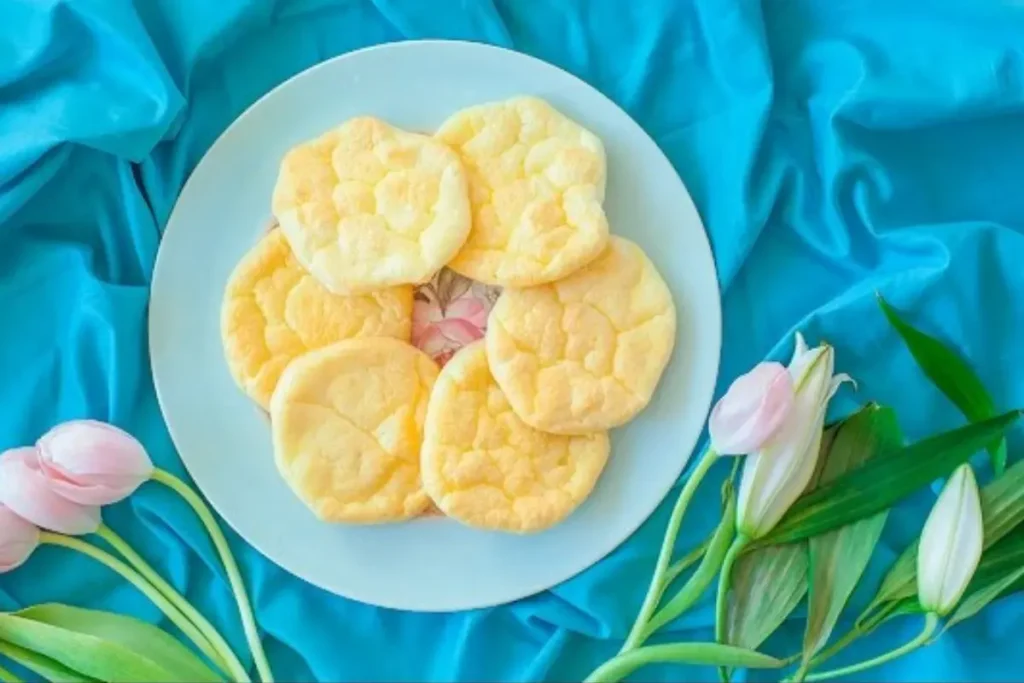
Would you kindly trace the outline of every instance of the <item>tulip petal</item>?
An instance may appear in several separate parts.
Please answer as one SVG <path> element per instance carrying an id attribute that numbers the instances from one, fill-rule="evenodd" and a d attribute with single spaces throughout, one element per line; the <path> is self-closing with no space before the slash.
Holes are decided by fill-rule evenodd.
<path id="1" fill-rule="evenodd" d="M 742 455 L 754 452 L 769 440 L 776 432 L 788 414 L 793 404 L 793 384 L 791 376 L 783 365 L 773 362 L 763 362 L 754 367 L 751 371 L 735 380 L 713 409 L 709 421 L 709 430 L 712 446 L 719 455 Z"/>
<path id="2" fill-rule="evenodd" d="M 142 444 L 129 434 L 109 424 L 93 420 L 75 420 L 58 425 L 42 436 L 37 443 L 42 471 L 49 479 L 53 490 L 69 500 L 85 505 L 105 505 L 117 502 L 127 497 L 152 475 L 153 465 Z"/>
<path id="3" fill-rule="evenodd" d="M 71 535 L 79 535 L 96 532 L 100 523 L 99 507 L 80 505 L 60 496 L 51 489 L 47 478 L 40 469 L 37 450 L 31 446 L 9 450 L 0 455 L 0 502 L 21 517 L 44 529 Z"/>
<path id="4" fill-rule="evenodd" d="M 954 609 L 965 591 L 979 563 L 983 548 L 984 527 L 979 492 L 972 468 L 965 463 L 955 471 L 940 493 L 923 527 L 918 552 L 918 590 L 920 603 L 927 610 L 944 616 Z"/>
<path id="5" fill-rule="evenodd" d="M 25 562 L 39 544 L 39 530 L 37 526 L 21 517 L 8 507 L 0 505 L 0 574 L 17 568 Z"/>

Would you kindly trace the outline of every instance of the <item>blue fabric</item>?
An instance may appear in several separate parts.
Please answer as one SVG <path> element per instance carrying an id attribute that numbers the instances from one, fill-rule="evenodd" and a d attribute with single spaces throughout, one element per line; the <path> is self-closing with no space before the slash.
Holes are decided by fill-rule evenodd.
<path id="1" fill-rule="evenodd" d="M 837 345 L 837 366 L 860 380 L 857 395 L 844 394 L 836 410 L 870 398 L 894 405 L 910 438 L 958 425 L 963 419 L 921 376 L 875 307 L 874 292 L 880 290 L 915 322 L 959 346 L 1003 407 L 1024 406 L 1024 385 L 1013 370 L 1024 360 L 1024 314 L 1016 296 L 1024 289 L 1024 6 L 1012 2 L 819 1 L 502 0 L 334 0 L 3 0 L 0 4 L 0 302 L 4 333 L 0 347 L 0 448 L 27 443 L 60 419 L 88 416 L 114 421 L 140 436 L 161 466 L 182 472 L 155 403 L 146 354 L 146 291 L 161 232 L 183 180 L 216 136 L 253 101 L 282 80 L 326 58 L 374 43 L 429 37 L 470 39 L 509 46 L 552 62 L 586 79 L 629 111 L 668 154 L 694 196 L 712 239 L 723 291 L 725 340 L 719 389 L 762 357 L 787 355 L 794 328 Z M 641 601 L 666 520 L 666 504 L 614 554 L 563 586 L 513 605 L 457 615 L 404 614 L 358 604 L 319 591 L 280 570 L 233 537 L 280 680 L 577 680 L 616 649 Z M 206 536 L 184 505 L 165 491 L 149 485 L 106 518 L 245 650 L 233 603 Z M 1021 675 L 1018 639 L 1024 628 L 1024 600 L 1018 595 L 999 602 L 929 647 L 870 674 L 886 680 L 998 680 Z M 160 614 L 131 588 L 85 558 L 44 547 L 24 568 L 0 578 L 0 609 L 53 600 L 122 611 L 156 621 Z M 896 554 L 916 535 L 933 493 L 925 490 L 891 517 L 870 573 L 854 599 L 861 605 Z M 896 621 L 836 661 L 859 659 L 915 635 L 919 622 Z M 717 486 L 707 483 L 686 524 L 685 545 L 690 548 L 717 514 Z M 673 627 L 674 639 L 709 639 L 712 615 L 707 601 Z M 791 620 L 765 646 L 786 655 L 800 643 L 802 620 Z M 710 669 L 650 668 L 645 679 L 713 678 Z"/>

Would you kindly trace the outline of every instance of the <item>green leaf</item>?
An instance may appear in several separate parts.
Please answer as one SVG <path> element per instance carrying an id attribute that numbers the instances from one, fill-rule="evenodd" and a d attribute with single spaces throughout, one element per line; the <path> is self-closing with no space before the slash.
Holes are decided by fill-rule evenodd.
<path id="1" fill-rule="evenodd" d="M 923 372 L 935 385 L 944 394 L 950 399 L 970 421 L 977 422 L 997 415 L 995 404 L 979 378 L 957 353 L 937 339 L 917 329 L 902 319 L 894 308 L 878 294 L 878 302 L 886 317 L 902 338 L 906 346 Z M 995 475 L 1000 476 L 1006 467 L 1006 442 L 1004 437 L 985 445 L 989 453 Z"/>
<path id="2" fill-rule="evenodd" d="M 985 542 L 988 547 L 1000 540 L 1011 530 L 1024 523 L 1024 459 L 1007 468 L 1003 475 L 993 480 L 981 490 L 981 500 L 985 526 Z"/>
<path id="3" fill-rule="evenodd" d="M 1024 522 L 1024 459 L 1009 467 L 1002 476 L 983 487 L 981 493 L 984 530 L 984 547 L 988 549 L 1000 541 L 1008 534 Z M 917 540 L 900 555 L 886 576 L 874 599 L 858 620 L 859 625 L 876 609 L 887 602 L 915 596 L 917 591 L 916 580 Z M 987 553 L 982 559 L 982 566 L 986 561 Z"/>
<path id="4" fill-rule="evenodd" d="M 167 662 L 156 661 L 148 656 L 146 631 L 137 620 L 131 620 L 139 630 L 137 638 L 122 634 L 119 642 L 90 633 L 84 633 L 40 620 L 55 617 L 52 612 L 38 612 L 24 616 L 25 612 L 38 608 L 31 608 L 20 615 L 0 613 L 0 638 L 6 641 L 51 659 L 80 674 L 103 681 L 141 683 L 189 682 L 196 680 L 192 675 L 193 667 L 169 667 Z M 56 615 L 57 622 L 67 617 L 67 612 Z M 205 675 L 202 680 L 219 680 Z M 98 628 L 102 633 L 106 628 L 102 626 Z M 141 645 L 144 651 L 136 650 Z"/>
<path id="5" fill-rule="evenodd" d="M 1001 596 L 1024 576 L 1024 527 L 1015 530 L 985 552 L 966 590 L 963 598 L 946 623 L 945 630 L 975 615 L 991 602 Z"/>
<path id="6" fill-rule="evenodd" d="M 944 630 L 948 630 L 958 623 L 975 615 L 991 602 L 997 598 L 1008 588 L 1024 576 L 1024 566 L 1019 566 L 1014 569 L 1007 569 L 1003 576 L 992 581 L 974 592 L 967 595 L 960 603 L 947 622 Z"/>
<path id="7" fill-rule="evenodd" d="M 784 667 L 785 662 L 776 658 L 758 652 L 715 643 L 672 643 L 646 646 L 618 655 L 602 665 L 587 677 L 586 683 L 614 683 L 621 680 L 637 669 L 645 665 L 667 663 L 771 669 Z"/>
<path id="8" fill-rule="evenodd" d="M 801 543 L 762 548 L 743 555 L 737 561 L 733 569 L 726 632 L 727 643 L 743 648 L 756 649 L 783 623 L 800 602 L 807 591 L 807 572 L 808 564 L 806 546 Z"/>
<path id="9" fill-rule="evenodd" d="M 82 675 L 49 658 L 7 642 L 0 640 L 0 654 L 6 657 L 46 680 L 56 683 L 91 683 L 95 680 Z"/>
<path id="10" fill-rule="evenodd" d="M 184 679 L 198 683 L 209 683 L 223 680 L 195 654 L 176 639 L 164 631 L 146 622 L 119 614 L 79 608 L 61 604 L 45 604 L 28 608 L 15 613 L 17 616 L 118 644 L 148 659 L 167 670 Z"/>
<path id="11" fill-rule="evenodd" d="M 758 546 L 794 542 L 821 534 L 888 509 L 907 496 L 936 479 L 947 475 L 985 445 L 1004 434 L 1020 417 L 1022 411 L 1014 410 L 993 418 L 971 424 L 925 439 L 904 447 L 884 458 L 875 459 L 800 498 L 793 506 L 775 529 L 757 542 Z"/>
<path id="12" fill-rule="evenodd" d="M 893 566 L 886 575 L 880 588 L 876 599 L 879 603 L 892 601 L 916 595 L 917 591 L 916 584 L 916 567 L 918 540 L 915 540 L 897 559 Z"/>
<path id="13" fill-rule="evenodd" d="M 970 593 L 993 580 L 1003 576 L 1009 570 L 1013 570 L 1024 565 L 1024 526 L 1015 529 L 997 542 L 988 547 L 983 554 L 966 592 Z"/>
<path id="14" fill-rule="evenodd" d="M 880 513 L 810 539 L 808 547 L 810 565 L 808 614 L 803 646 L 803 659 L 808 662 L 828 641 L 842 611 L 865 570 L 883 529 L 888 512 Z M 898 450 L 903 441 L 894 411 L 871 404 L 848 419 L 839 429 L 822 471 L 820 484 L 826 484 L 861 465 L 870 457 L 878 457 Z"/>

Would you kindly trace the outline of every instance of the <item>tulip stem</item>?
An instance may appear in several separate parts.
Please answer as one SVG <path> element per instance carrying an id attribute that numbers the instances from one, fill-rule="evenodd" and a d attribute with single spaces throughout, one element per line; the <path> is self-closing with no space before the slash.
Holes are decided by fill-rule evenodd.
<path id="1" fill-rule="evenodd" d="M 624 653 L 635 648 L 643 642 L 645 626 L 657 607 L 667 584 L 666 576 L 683 516 L 700 483 L 719 456 L 709 446 L 684 484 L 670 516 L 666 531 L 648 590 L 637 617 L 620 651 Z"/>
<path id="2" fill-rule="evenodd" d="M 707 550 L 710 542 L 706 539 L 701 545 L 695 548 L 685 556 L 670 565 L 666 571 L 664 582 L 666 588 L 686 570 L 701 560 Z"/>
<path id="3" fill-rule="evenodd" d="M 20 679 L 8 670 L 0 666 L 0 682 L 7 683 L 22 683 L 21 679 Z"/>
<path id="4" fill-rule="evenodd" d="M 251 651 L 258 674 L 264 683 L 273 683 L 274 679 L 269 662 L 266 656 L 240 571 L 226 539 L 211 511 L 198 495 L 184 482 L 173 474 L 161 469 L 155 469 L 151 479 L 168 487 L 182 497 L 194 510 L 209 534 L 227 574 L 229 582 L 235 597 L 246 638 Z"/>
<path id="5" fill-rule="evenodd" d="M 101 524 L 95 534 L 106 542 L 117 552 L 147 581 L 185 616 L 199 630 L 210 645 L 222 655 L 216 660 L 227 671 L 246 670 L 234 654 L 230 646 L 219 633 L 192 604 L 164 579 L 160 576 L 158 572 L 122 538 L 105 524 Z"/>
<path id="6" fill-rule="evenodd" d="M 736 501 L 734 495 L 728 499 L 721 521 L 707 544 L 707 551 L 696 571 L 678 592 L 660 609 L 651 617 L 643 632 L 643 638 L 645 639 L 678 617 L 695 604 L 711 584 L 722 566 L 735 534 L 735 519 Z"/>
<path id="7" fill-rule="evenodd" d="M 726 631 L 728 615 L 728 595 L 730 587 L 732 570 L 736 560 L 749 542 L 748 537 L 741 533 L 736 536 L 726 554 L 722 566 L 716 598 L 716 616 L 715 627 L 716 643 L 726 644 Z M 721 681 L 729 681 L 729 674 L 725 666 L 718 669 Z"/>
<path id="8" fill-rule="evenodd" d="M 79 539 L 44 531 L 40 533 L 40 542 L 62 547 L 80 552 L 103 564 L 129 582 L 153 602 L 212 662 L 221 667 L 237 681 L 244 683 L 249 683 L 248 675 L 237 659 L 225 657 L 231 651 L 214 630 L 213 635 L 224 645 L 224 654 L 211 644 L 216 641 L 189 620 L 176 605 L 128 565 L 102 549 Z"/>

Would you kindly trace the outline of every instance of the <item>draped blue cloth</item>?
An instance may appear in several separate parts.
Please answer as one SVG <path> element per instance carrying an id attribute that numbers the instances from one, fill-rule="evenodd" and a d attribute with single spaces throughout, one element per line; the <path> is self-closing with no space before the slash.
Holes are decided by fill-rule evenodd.
<path id="1" fill-rule="evenodd" d="M 146 353 L 147 286 L 164 224 L 185 178 L 215 137 L 254 100 L 287 78 L 327 58 L 371 44 L 419 38 L 465 38 L 510 47 L 551 62 L 587 80 L 627 110 L 666 152 L 693 195 L 713 243 L 724 304 L 724 347 L 718 391 L 763 357 L 786 358 L 796 329 L 836 345 L 837 367 L 858 379 L 858 391 L 838 398 L 837 411 L 870 398 L 893 406 L 911 439 L 962 424 L 963 418 L 923 377 L 874 304 L 877 289 L 917 324 L 957 346 L 1005 409 L 1024 405 L 1024 383 L 1016 369 L 1024 357 L 1024 236 L 1024 6 L 1017 2 L 745 0 L 520 0 L 291 0 L 0 0 L 0 407 L 0 448 L 30 443 L 54 423 L 79 416 L 109 420 L 140 436 L 160 466 L 183 473 L 156 404 Z M 566 584 L 508 606 L 450 615 L 402 613 L 363 605 L 320 591 L 277 568 L 232 535 L 279 680 L 577 680 L 616 650 L 642 600 L 672 500 L 613 554 Z M 237 650 L 246 650 L 233 601 L 208 538 L 186 506 L 166 490 L 151 484 L 105 512 L 106 519 L 223 630 Z M 926 648 L 868 674 L 884 680 L 1004 680 L 1021 675 L 1018 637 L 1024 632 L 1024 598 L 1002 599 Z M 56 601 L 124 612 L 159 623 L 160 615 L 140 594 L 97 564 L 61 549 L 41 548 L 25 567 L 0 577 L 0 609 Z M 863 605 L 892 559 L 917 535 L 935 491 L 924 489 L 890 516 L 881 545 L 853 603 Z M 919 632 L 919 620 L 895 620 L 835 660 L 844 663 L 881 652 Z M 714 481 L 704 486 L 686 521 L 681 544 L 692 548 L 719 512 Z M 708 598 L 671 628 L 671 639 L 708 640 L 712 635 L 712 604 Z M 802 607 L 763 647 L 783 656 L 799 649 Z M 712 669 L 652 667 L 639 674 L 646 680 L 712 679 Z M 751 680 L 777 679 L 764 672 L 741 674 Z"/>

